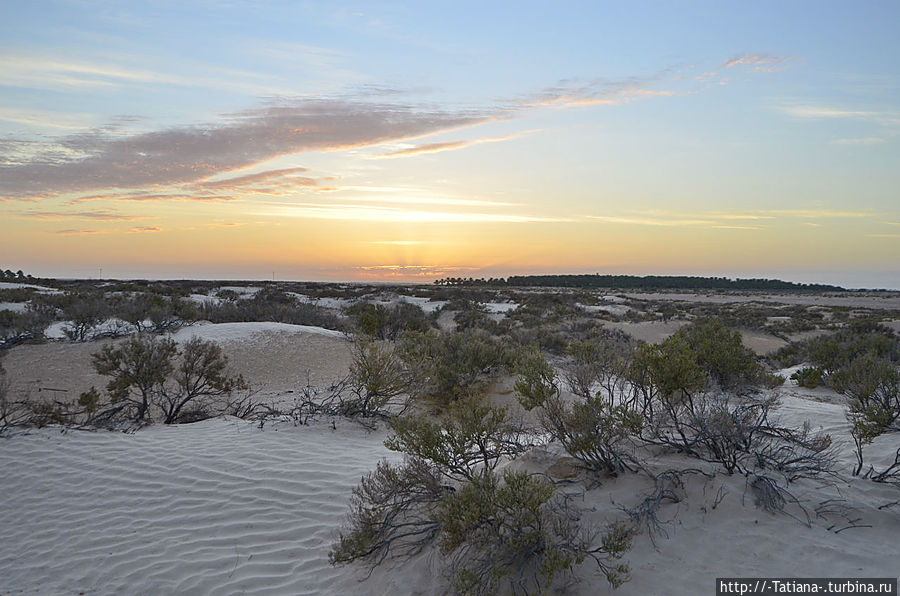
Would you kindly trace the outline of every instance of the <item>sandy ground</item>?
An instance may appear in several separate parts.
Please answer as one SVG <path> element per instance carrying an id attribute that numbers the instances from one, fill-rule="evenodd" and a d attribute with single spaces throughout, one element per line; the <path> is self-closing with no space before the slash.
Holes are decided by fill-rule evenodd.
<path id="1" fill-rule="evenodd" d="M 338 332 L 310 327 L 272 323 L 226 323 L 215 325 L 195 325 L 181 329 L 173 336 L 179 343 L 196 336 L 219 343 L 229 359 L 233 371 L 243 375 L 261 399 L 297 390 L 307 384 L 307 374 L 312 385 L 326 385 L 347 373 L 351 359 L 349 342 Z M 27 395 L 37 398 L 64 401 L 76 400 L 80 394 L 94 386 L 101 390 L 108 380 L 96 373 L 91 365 L 91 356 L 107 344 L 124 341 L 120 339 L 80 343 L 60 342 L 16 346 L 5 355 L 3 365 L 9 374 L 11 395 Z"/>
<path id="2" fill-rule="evenodd" d="M 618 295 L 634 299 L 645 300 L 667 300 L 687 302 L 700 302 L 720 304 L 735 303 L 760 302 L 782 304 L 839 307 L 854 307 L 875 309 L 900 310 L 900 292 L 888 292 L 871 295 L 855 294 L 847 296 L 836 295 L 802 294 L 714 294 L 665 292 L 652 293 L 626 292 Z"/>
<path id="3" fill-rule="evenodd" d="M 685 321 L 667 321 L 621 322 L 601 321 L 604 327 L 611 329 L 617 329 L 622 331 L 634 338 L 640 340 L 650 343 L 659 343 L 675 333 L 679 329 L 688 323 Z"/>
<path id="4" fill-rule="evenodd" d="M 132 433 L 66 430 L 56 427 L 15 431 L 0 437 L 0 537 L 0 594 L 68 595 L 73 594 L 406 594 L 439 595 L 449 593 L 440 568 L 445 559 L 434 547 L 407 561 L 389 560 L 370 575 L 363 566 L 330 567 L 326 556 L 344 521 L 353 487 L 381 458 L 399 458 L 384 447 L 385 430 L 370 431 L 344 419 L 306 426 L 274 421 L 263 426 L 231 417 L 178 426 L 155 425 Z M 711 476 L 694 475 L 686 480 L 678 502 L 667 503 L 660 509 L 661 531 L 652 537 L 645 528 L 623 560 L 631 565 L 631 580 L 614 593 L 590 563 L 580 567 L 571 595 L 713 594 L 715 577 L 896 577 L 900 508 L 886 506 L 900 498 L 897 488 L 849 476 L 854 462 L 842 398 L 827 389 L 803 390 L 790 381 L 777 391 L 783 402 L 776 416 L 793 427 L 808 421 L 812 428 L 830 433 L 838 450 L 837 476 L 827 481 L 798 481 L 790 486 L 799 501 L 778 515 L 759 508 L 744 476 L 714 472 L 713 466 L 681 455 L 646 452 L 648 471 L 656 473 L 671 469 L 701 468 Z M 274 394 L 295 388 L 309 368 L 317 379 L 342 374 L 349 362 L 349 347 L 345 339 L 325 330 L 268 324 L 228 324 L 191 327 L 174 336 L 181 342 L 194 335 L 220 341 L 235 363 L 252 381 Z M 62 388 L 93 383 L 88 360 L 100 344 L 49 344 L 11 349 L 4 363 L 17 384 L 46 387 L 65 382 Z M 646 474 L 624 474 L 592 483 L 568 482 L 557 487 L 573 496 L 586 526 L 616 520 L 647 495 L 653 483 Z M 554 445 L 535 449 L 510 465 L 537 473 L 554 475 L 566 458 Z M 883 467 L 900 445 L 898 434 L 879 437 L 866 451 L 869 462 Z M 508 382 L 492 388 L 498 399 L 511 400 Z M 824 502 L 848 507 L 843 516 Z"/>
<path id="5" fill-rule="evenodd" d="M 150 427 L 134 434 L 43 429 L 3 440 L 0 446 L 0 467 L 3 471 L 3 506 L 0 510 L 0 527 L 6 536 L 0 543 L 0 594 L 70 595 L 75 594 L 340 594 L 333 582 L 343 577 L 352 589 L 358 583 L 343 569 L 330 567 L 326 555 L 346 512 L 348 499 L 360 476 L 390 454 L 380 443 L 382 436 L 369 434 L 357 425 L 303 427 L 268 425 L 264 430 L 239 419 L 214 419 L 190 425 Z"/>
<path id="6" fill-rule="evenodd" d="M 603 326 L 610 329 L 618 329 L 636 339 L 651 343 L 659 343 L 674 334 L 677 330 L 686 325 L 687 321 L 670 321 L 618 322 L 602 321 Z M 761 331 L 740 330 L 743 343 L 758 355 L 765 355 L 778 350 L 788 344 L 785 340 Z"/>

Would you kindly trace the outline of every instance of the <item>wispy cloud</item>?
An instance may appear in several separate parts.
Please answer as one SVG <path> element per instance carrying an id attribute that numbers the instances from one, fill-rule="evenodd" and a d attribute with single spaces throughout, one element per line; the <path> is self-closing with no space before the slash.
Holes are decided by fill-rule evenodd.
<path id="1" fill-rule="evenodd" d="M 97 118 L 87 114 L 72 112 L 63 112 L 33 109 L 27 109 L 8 107 L 0 107 L 0 121 L 22 124 L 31 127 L 41 129 L 74 130 L 84 130 L 90 127 Z"/>
<path id="2" fill-rule="evenodd" d="M 412 246 L 428 244 L 432 244 L 432 242 L 417 240 L 378 240 L 374 241 L 363 241 L 364 244 L 384 245 L 395 246 Z"/>
<path id="3" fill-rule="evenodd" d="M 844 138 L 832 140 L 831 143 L 841 145 L 862 146 L 877 145 L 886 142 L 887 139 L 880 137 L 863 137 L 859 138 Z"/>
<path id="4" fill-rule="evenodd" d="M 854 109 L 813 104 L 795 104 L 778 106 L 777 110 L 792 117 L 807 120 L 845 120 L 854 121 L 868 128 L 865 132 L 871 133 L 873 127 L 877 127 L 874 134 L 865 134 L 864 136 L 839 138 L 831 141 L 832 144 L 850 146 L 870 146 L 886 142 L 888 138 L 895 137 L 900 133 L 900 112 L 894 111 L 859 109 Z"/>
<path id="5" fill-rule="evenodd" d="M 708 226 L 717 224 L 714 220 L 708 219 L 689 219 L 667 218 L 661 218 L 617 216 L 602 216 L 588 215 L 588 219 L 610 223 L 650 226 L 669 227 L 698 226 Z"/>
<path id="6" fill-rule="evenodd" d="M 151 233 L 158 232 L 162 231 L 161 228 L 153 226 L 139 226 L 133 227 L 130 231 L 130 233 Z"/>
<path id="7" fill-rule="evenodd" d="M 784 68 L 790 58 L 785 56 L 775 56 L 767 54 L 746 54 L 726 60 L 721 66 L 723 68 L 732 68 L 740 66 L 745 66 L 750 67 L 756 71 L 772 72 Z"/>
<path id="8" fill-rule="evenodd" d="M 317 184 L 316 180 L 296 174 L 308 172 L 307 168 L 299 167 L 291 168 L 268 170 L 256 173 L 222 179 L 197 181 L 194 185 L 199 188 L 226 189 L 235 189 L 262 183 L 270 183 L 276 180 L 280 182 L 288 180 L 291 186 L 313 186 Z"/>
<path id="9" fill-rule="evenodd" d="M 62 229 L 54 232 L 54 234 L 63 235 L 91 235 L 104 234 L 109 232 L 105 230 L 81 229 Z"/>
<path id="10" fill-rule="evenodd" d="M 67 204 L 72 205 L 94 201 L 150 202 L 163 201 L 179 201 L 212 202 L 232 201 L 240 199 L 235 195 L 211 194 L 160 193 L 155 194 L 137 193 L 129 193 L 110 193 L 94 195 L 81 196 L 70 200 Z"/>
<path id="11" fill-rule="evenodd" d="M 877 116 L 878 112 L 859 110 L 852 110 L 813 105 L 794 105 L 792 106 L 781 106 L 779 109 L 786 114 L 802 118 L 813 118 L 817 119 L 830 118 L 857 118 L 870 119 Z"/>
<path id="12" fill-rule="evenodd" d="M 477 207 L 520 207 L 521 203 L 506 202 L 477 199 L 463 199 L 452 197 L 429 197 L 396 195 L 386 196 L 382 195 L 378 196 L 368 196 L 356 193 L 352 198 L 353 201 L 385 203 L 390 204 L 417 205 L 458 206 Z"/>
<path id="13" fill-rule="evenodd" d="M 414 278 L 418 277 L 427 278 L 433 278 L 455 273 L 477 271 L 478 267 L 448 265 L 444 266 L 434 265 L 407 265 L 392 264 L 388 265 L 376 265 L 356 267 L 356 270 L 374 277 L 382 278 L 385 277 Z"/>
<path id="14" fill-rule="evenodd" d="M 53 211 L 26 211 L 18 214 L 19 216 L 29 218 L 44 220 L 57 220 L 76 219 L 92 221 L 129 221 L 146 218 L 144 216 L 127 215 L 105 211 L 81 211 L 75 212 Z"/>
<path id="15" fill-rule="evenodd" d="M 226 115 L 220 122 L 197 126 L 172 128 L 155 132 L 118 136 L 99 131 L 62 138 L 58 143 L 77 154 L 78 159 L 55 155 L 37 155 L 25 163 L 0 166 L 0 197 L 23 198 L 61 193 L 203 182 L 229 171 L 244 169 L 260 162 L 284 155 L 317 150 L 322 151 L 368 146 L 414 138 L 484 122 L 498 115 L 476 111 L 446 111 L 405 104 L 384 104 L 359 101 L 299 100 Z"/>
<path id="16" fill-rule="evenodd" d="M 412 157 L 417 155 L 457 150 L 481 144 L 499 142 L 516 139 L 538 131 L 530 130 L 507 135 L 477 139 L 432 143 L 398 150 L 373 156 L 375 158 L 387 158 Z"/>
<path id="17" fill-rule="evenodd" d="M 883 233 L 879 233 L 877 234 L 869 234 L 868 237 L 877 238 L 900 238 L 900 234 Z"/>
<path id="18" fill-rule="evenodd" d="M 726 212 L 689 212 L 655 210 L 633 211 L 621 215 L 605 216 L 590 215 L 585 217 L 590 220 L 621 224 L 664 227 L 700 227 L 712 229 L 757 230 L 763 229 L 776 220 L 785 219 L 789 220 L 802 219 L 818 220 L 823 219 L 852 219 L 871 218 L 877 216 L 875 212 L 810 208 L 812 209 L 791 209 L 761 210 L 753 212 L 730 213 Z M 812 222 L 801 222 L 805 225 L 818 227 L 822 224 Z"/>
<path id="19" fill-rule="evenodd" d="M 257 73 L 217 68 L 206 65 L 182 65 L 195 72 L 179 74 L 148 69 L 135 64 L 132 56 L 113 56 L 102 59 L 65 57 L 34 52 L 28 53 L 4 52 L 0 57 L 0 85 L 55 91 L 85 90 L 92 91 L 106 91 L 118 89 L 126 85 L 175 85 L 185 87 L 198 87 L 244 93 L 255 96 L 278 95 L 294 95 L 296 90 L 266 80 Z"/>
<path id="20" fill-rule="evenodd" d="M 258 212 L 257 215 L 269 216 L 335 220 L 345 220 L 377 222 L 412 223 L 525 223 L 548 222 L 566 222 L 574 220 L 566 218 L 503 213 L 458 212 L 414 210 L 395 207 L 352 204 L 331 204 L 303 203 L 288 205 L 273 205 L 269 209 Z"/>
<path id="21" fill-rule="evenodd" d="M 854 211 L 826 209 L 780 209 L 778 210 L 769 210 L 767 213 L 784 216 L 813 219 L 853 218 L 862 218 L 871 217 L 875 215 L 872 211 Z"/>
<path id="22" fill-rule="evenodd" d="M 582 83 L 578 81 L 563 81 L 557 86 L 548 88 L 537 94 L 529 96 L 524 103 L 527 107 L 580 107 L 598 105 L 617 105 L 648 98 L 673 96 L 681 93 L 671 89 L 658 89 L 651 86 L 659 83 L 659 77 L 649 77 L 647 78 L 634 78 L 618 81 L 611 81 L 600 79 Z"/>

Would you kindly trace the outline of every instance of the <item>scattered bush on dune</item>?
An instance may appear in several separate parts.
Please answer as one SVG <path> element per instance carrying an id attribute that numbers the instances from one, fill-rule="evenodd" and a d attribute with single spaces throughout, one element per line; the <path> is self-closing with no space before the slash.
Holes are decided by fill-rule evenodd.
<path id="1" fill-rule="evenodd" d="M 418 393 L 418 373 L 406 367 L 393 345 L 383 345 L 370 340 L 362 339 L 355 341 L 351 349 L 353 358 L 350 368 L 346 385 L 349 395 L 344 392 L 338 394 L 338 413 L 345 416 L 380 417 L 387 418 L 404 413 L 410 406 L 411 398 Z"/>
<path id="2" fill-rule="evenodd" d="M 391 305 L 375 304 L 368 302 L 359 302 L 348 308 L 346 312 L 353 320 L 358 331 L 362 334 L 374 340 L 396 340 L 406 331 L 426 332 L 429 327 L 422 309 L 416 305 L 403 302 Z"/>
<path id="3" fill-rule="evenodd" d="M 63 329 L 66 337 L 73 341 L 84 342 L 93 338 L 93 332 L 109 315 L 109 307 L 100 295 L 85 295 L 80 297 L 63 309 L 63 315 L 69 322 Z"/>
<path id="4" fill-rule="evenodd" d="M 225 301 L 217 303 L 211 300 L 202 302 L 198 308 L 198 318 L 215 323 L 269 321 L 290 324 L 316 326 L 331 329 L 344 330 L 344 322 L 336 315 L 327 309 L 311 304 L 304 303 L 276 287 L 266 287 L 248 299 L 239 299 L 239 295 L 231 290 L 220 290 L 217 295 Z"/>
<path id="5" fill-rule="evenodd" d="M 791 379 L 797 382 L 798 386 L 812 389 L 818 387 L 822 381 L 823 373 L 821 369 L 814 367 L 805 367 L 800 369 L 791 375 Z"/>
<path id="6" fill-rule="evenodd" d="M 194 322 L 198 319 L 199 313 L 197 306 L 193 303 L 183 298 L 176 296 L 169 297 L 156 294 L 138 293 L 130 297 L 124 298 L 116 308 L 117 316 L 131 325 L 137 333 L 152 330 L 158 333 L 170 332 Z"/>
<path id="7" fill-rule="evenodd" d="M 462 594 L 493 594 L 505 586 L 514 593 L 542 593 L 573 573 L 575 566 L 591 557 L 614 587 L 627 580 L 628 566 L 616 562 L 630 546 L 631 532 L 625 525 L 613 524 L 604 534 L 582 528 L 571 502 L 543 480 L 524 472 L 496 471 L 501 460 L 526 450 L 521 430 L 507 420 L 505 409 L 491 408 L 471 399 L 451 404 L 443 421 L 433 422 L 421 417 L 399 417 L 390 423 L 395 434 L 385 443 L 390 449 L 403 452 L 409 458 L 401 465 L 380 464 L 375 471 L 365 476 L 353 495 L 348 523 L 329 555 L 332 565 L 362 560 L 376 566 L 389 555 L 402 556 L 415 555 L 434 542 L 448 562 L 446 572 L 453 590 Z"/>
<path id="8" fill-rule="evenodd" d="M 440 332 L 432 330 L 426 333 L 410 332 L 404 334 L 399 345 L 402 358 L 409 369 L 416 371 L 423 384 L 422 394 L 436 398 L 445 404 L 477 394 L 483 389 L 485 382 L 510 369 L 515 363 L 518 351 L 509 342 L 495 337 L 481 330 L 469 330 L 457 332 Z"/>
<path id="9" fill-rule="evenodd" d="M 173 340 L 144 335 L 132 336 L 122 344 L 105 346 L 92 356 L 92 364 L 98 373 L 110 378 L 106 387 L 109 406 L 100 411 L 95 388 L 81 396 L 84 404 L 96 412 L 94 420 L 109 420 L 122 416 L 139 424 L 152 419 L 151 406 L 160 412 L 164 424 L 178 423 L 190 408 L 196 410 L 190 417 L 197 418 L 205 407 L 210 407 L 213 398 L 228 396 L 234 391 L 247 388 L 241 376 L 230 376 L 227 371 L 228 361 L 217 344 L 194 337 L 180 349 Z"/>
<path id="10" fill-rule="evenodd" d="M 851 435 L 854 441 L 857 464 L 853 471 L 853 475 L 860 475 L 864 466 L 864 447 L 882 434 L 900 431 L 900 370 L 897 363 L 875 353 L 869 352 L 857 357 L 831 375 L 832 386 L 850 399 L 847 416 L 851 426 Z M 877 481 L 900 481 L 900 449 L 898 447 L 894 462 L 882 471 L 876 471 L 871 465 L 865 475 Z"/>

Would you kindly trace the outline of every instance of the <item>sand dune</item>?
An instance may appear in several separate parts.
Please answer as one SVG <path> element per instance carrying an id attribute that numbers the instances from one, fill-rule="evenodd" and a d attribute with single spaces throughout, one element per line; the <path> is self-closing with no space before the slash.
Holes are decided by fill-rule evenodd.
<path id="1" fill-rule="evenodd" d="M 328 566 L 327 551 L 344 516 L 351 491 L 361 476 L 389 453 L 381 444 L 382 437 L 351 423 L 341 423 L 335 432 L 329 426 L 295 427 L 287 423 L 267 425 L 264 430 L 239 419 L 217 419 L 184 426 L 154 426 L 133 434 L 40 429 L 0 442 L 0 467 L 3 471 L 4 506 L 0 512 L 0 593 L 63 594 L 151 594 L 174 593 L 207 594 L 333 594 L 328 585 L 347 572 Z"/>
<path id="2" fill-rule="evenodd" d="M 446 594 L 448 586 L 441 574 L 443 558 L 435 547 L 410 560 L 386 562 L 369 576 L 363 566 L 332 568 L 326 555 L 344 520 L 352 488 L 382 458 L 399 459 L 383 446 L 385 431 L 371 432 L 345 419 L 298 427 L 288 422 L 268 422 L 263 426 L 230 417 L 179 426 L 152 426 L 131 434 L 47 428 L 15 431 L 0 439 L 0 495 L 0 594 Z M 783 401 L 776 416 L 792 427 L 809 421 L 813 428 L 830 433 L 839 449 L 838 477 L 831 482 L 799 481 L 790 486 L 799 501 L 778 515 L 759 509 L 743 475 L 691 476 L 685 483 L 683 501 L 666 504 L 660 514 L 665 532 L 652 541 L 645 531 L 625 558 L 632 568 L 632 579 L 615 593 L 623 595 L 712 593 L 716 576 L 877 577 L 896 576 L 900 507 L 884 507 L 899 497 L 896 487 L 849 477 L 854 462 L 842 398 L 827 388 L 801 389 L 790 381 L 778 391 Z M 345 373 L 349 360 L 349 342 L 333 334 L 291 326 L 246 324 L 192 326 L 175 335 L 180 342 L 194 335 L 219 341 L 236 366 L 272 396 L 285 398 L 304 381 L 307 367 L 319 379 Z M 3 362 L 16 383 L 55 383 L 71 388 L 93 382 L 88 359 L 100 342 L 84 344 L 50 344 L 14 347 Z M 653 483 L 646 474 L 624 474 L 588 489 L 578 483 L 559 486 L 575 497 L 587 526 L 619 519 L 649 491 Z M 678 455 L 647 452 L 648 471 L 699 468 L 712 472 L 716 466 Z M 564 454 L 556 447 L 537 449 L 509 465 L 545 474 Z M 592 565 L 581 566 L 572 594 L 610 593 L 609 586 Z M 881 436 L 866 450 L 868 462 L 886 466 L 898 445 L 896 434 Z M 821 510 L 823 501 L 847 505 L 846 515 Z M 859 527 L 847 527 L 851 517 Z"/>

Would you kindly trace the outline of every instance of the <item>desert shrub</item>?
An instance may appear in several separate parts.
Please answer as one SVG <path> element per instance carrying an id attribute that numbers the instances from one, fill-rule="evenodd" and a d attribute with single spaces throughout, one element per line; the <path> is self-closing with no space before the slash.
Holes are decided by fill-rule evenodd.
<path id="1" fill-rule="evenodd" d="M 559 388 L 555 370 L 549 364 L 541 352 L 534 349 L 523 351 L 515 366 L 518 376 L 514 386 L 517 400 L 528 411 L 540 406 L 543 406 L 548 399 L 559 394 Z"/>
<path id="2" fill-rule="evenodd" d="M 629 464 L 634 462 L 631 452 L 634 446 L 633 438 L 640 434 L 643 418 L 640 412 L 633 409 L 633 402 L 616 404 L 599 392 L 593 396 L 589 395 L 570 404 L 561 398 L 555 372 L 540 353 L 536 352 L 528 355 L 519 365 L 520 374 L 515 385 L 518 400 L 528 411 L 540 406 L 539 415 L 543 430 L 560 443 L 567 453 L 593 471 L 608 474 L 635 469 Z"/>
<path id="3" fill-rule="evenodd" d="M 729 389 L 742 385 L 753 384 L 759 381 L 762 375 L 762 371 L 752 352 L 743 345 L 739 332 L 725 327 L 719 318 L 713 317 L 679 329 L 675 335 L 680 336 L 685 340 L 698 364 L 722 389 Z"/>
<path id="4" fill-rule="evenodd" d="M 193 413 L 190 418 L 196 420 L 198 411 L 204 411 L 197 401 L 228 395 L 234 391 L 247 387 L 241 376 L 228 376 L 228 360 L 218 344 L 195 337 L 185 343 L 180 352 L 180 358 L 171 375 L 171 383 L 162 387 L 156 401 L 163 414 L 165 424 L 189 421 L 183 417 L 186 405 L 190 404 Z"/>
<path id="5" fill-rule="evenodd" d="M 43 339 L 44 328 L 55 318 L 52 310 L 38 305 L 29 305 L 24 312 L 15 312 L 8 310 L 0 310 L 0 348 L 10 347 L 23 342 Z"/>
<path id="6" fill-rule="evenodd" d="M 358 340 L 353 344 L 352 351 L 353 360 L 350 367 L 348 388 L 350 395 L 342 394 L 339 407 L 341 415 L 366 417 L 375 416 L 386 417 L 403 413 L 410 405 L 410 397 L 417 392 L 418 378 L 416 373 L 405 366 L 394 346 L 377 344 L 367 340 Z"/>
<path id="7" fill-rule="evenodd" d="M 640 435 L 643 419 L 639 413 L 624 405 L 612 405 L 598 395 L 567 405 L 558 394 L 546 399 L 541 414 L 541 422 L 544 429 L 563 446 L 567 453 L 584 464 L 588 469 L 605 474 L 613 474 L 627 470 L 636 471 L 635 460 L 632 454 L 634 449 L 634 438 Z"/>
<path id="8" fill-rule="evenodd" d="M 69 322 L 63 329 L 66 336 L 73 341 L 84 342 L 93 337 L 93 332 L 109 315 L 108 306 L 100 295 L 83 295 L 63 309 L 63 315 Z"/>
<path id="9" fill-rule="evenodd" d="M 655 414 L 654 405 L 662 398 L 665 404 L 675 405 L 690 398 L 692 394 L 702 391 L 707 383 L 707 376 L 694 358 L 689 345 L 683 337 L 676 334 L 660 344 L 642 344 L 635 350 L 625 371 L 626 378 L 634 389 L 634 393 L 640 396 L 642 414 L 652 423 Z"/>
<path id="10" fill-rule="evenodd" d="M 624 390 L 626 368 L 633 348 L 629 340 L 610 333 L 604 333 L 587 341 L 572 341 L 567 348 L 569 358 L 564 366 L 563 376 L 572 392 L 584 398 L 591 397 L 594 393 L 593 388 L 598 384 L 611 404 L 620 396 Z"/>
<path id="11" fill-rule="evenodd" d="M 317 326 L 331 329 L 344 330 L 344 322 L 330 310 L 311 304 L 299 302 L 294 297 L 276 287 L 268 287 L 259 291 L 251 299 L 240 299 L 239 295 L 232 290 L 219 290 L 217 294 L 224 302 L 203 301 L 198 308 L 198 317 L 215 323 L 267 321 L 291 324 Z"/>
<path id="12" fill-rule="evenodd" d="M 780 426 L 769 418 L 778 401 L 772 396 L 746 396 L 741 398 L 701 393 L 680 400 L 660 395 L 654 418 L 644 427 L 643 440 L 652 444 L 664 445 L 702 460 L 720 464 L 727 473 L 747 473 L 763 470 L 778 471 L 789 482 L 801 477 L 814 478 L 833 473 L 834 457 L 831 438 L 826 433 L 813 433 L 807 425 L 798 429 Z"/>
<path id="13" fill-rule="evenodd" d="M 129 418 L 141 423 L 147 417 L 149 408 L 168 376 L 174 369 L 172 360 L 177 352 L 177 345 L 172 339 L 160 339 L 150 336 L 139 336 L 130 338 L 118 346 L 106 345 L 98 352 L 92 355 L 92 364 L 97 373 L 110 377 L 106 387 L 111 403 L 122 409 L 131 411 Z"/>
<path id="14" fill-rule="evenodd" d="M 616 588 L 628 579 L 628 565 L 614 563 L 630 546 L 632 533 L 625 525 L 613 525 L 603 537 L 601 546 L 593 547 L 595 537 L 583 531 L 578 523 L 578 518 L 565 499 L 556 497 L 554 488 L 545 481 L 527 473 L 505 470 L 501 476 L 494 473 L 476 478 L 441 500 L 437 508 L 436 516 L 441 526 L 439 547 L 442 553 L 450 558 L 450 576 L 455 592 L 462 594 L 497 594 L 505 582 L 512 593 L 531 594 L 549 591 L 561 575 L 569 573 L 589 556 L 593 556 L 612 585 Z"/>
<path id="15" fill-rule="evenodd" d="M 480 330 L 471 330 L 443 333 L 432 330 L 426 333 L 411 332 L 404 335 L 400 344 L 401 355 L 407 367 L 415 372 L 423 382 L 423 392 L 447 403 L 479 393 L 487 380 L 512 367 L 515 363 L 517 352 L 509 343 Z"/>
<path id="16" fill-rule="evenodd" d="M 359 302 L 348 308 L 346 313 L 354 320 L 356 328 L 359 332 L 375 340 L 394 340 L 398 338 L 406 331 L 426 331 L 429 327 L 421 308 L 413 304 L 402 302 L 388 306 L 381 304 L 365 302 Z"/>
<path id="17" fill-rule="evenodd" d="M 853 471 L 853 475 L 859 475 L 864 467 L 864 446 L 886 432 L 898 430 L 898 418 L 900 418 L 900 372 L 896 363 L 874 353 L 866 353 L 857 357 L 833 373 L 830 380 L 835 389 L 850 398 L 847 416 L 851 426 L 851 435 L 854 441 L 857 464 Z M 880 476 L 871 467 L 867 475 Z M 891 473 L 887 471 L 881 478 L 887 478 Z M 896 463 L 888 469 L 898 467 L 900 463 Z"/>
<path id="18" fill-rule="evenodd" d="M 92 364 L 99 374 L 110 377 L 106 387 L 110 407 L 102 412 L 102 417 L 108 418 L 120 413 L 138 423 L 149 420 L 151 405 L 160 411 L 164 424 L 178 423 L 186 407 L 196 410 L 201 400 L 230 395 L 233 391 L 246 387 L 242 377 L 227 375 L 228 360 L 217 344 L 194 337 L 179 350 L 174 340 L 147 336 L 135 336 L 116 346 L 108 344 L 92 356 Z M 92 402 L 94 398 L 83 396 Z"/>
<path id="19" fill-rule="evenodd" d="M 798 386 L 812 389 L 818 387 L 822 381 L 823 373 L 822 369 L 814 367 L 804 367 L 791 375 L 791 379 L 797 382 Z"/>
<path id="20" fill-rule="evenodd" d="M 392 420 L 389 425 L 394 434 L 384 443 L 389 449 L 432 462 L 448 477 L 459 480 L 470 480 L 476 476 L 495 469 L 502 459 L 522 452 L 530 446 L 525 441 L 525 429 L 508 421 L 506 408 L 498 408 L 482 404 L 474 397 L 450 405 L 444 419 L 439 422 L 433 422 L 422 416 L 404 416 Z"/>
<path id="21" fill-rule="evenodd" d="M 17 409 L 10 399 L 9 392 L 9 378 L 0 360 L 0 434 L 11 425 L 13 425 L 18 422 Z"/>
<path id="22" fill-rule="evenodd" d="M 900 359 L 900 343 L 891 330 L 875 322 L 865 321 L 854 323 L 830 335 L 819 336 L 799 344 L 796 357 L 801 361 L 805 360 L 811 362 L 817 367 L 822 369 L 827 377 L 862 354 L 870 354 L 896 362 Z"/>
<path id="23" fill-rule="evenodd" d="M 499 334 L 504 326 L 488 316 L 486 312 L 479 308 L 472 308 L 457 312 L 454 317 L 457 331 L 473 329 L 482 329 L 494 335 Z"/>
<path id="24" fill-rule="evenodd" d="M 419 458 L 409 458 L 402 464 L 394 466 L 385 461 L 380 462 L 374 471 L 365 475 L 354 490 L 350 502 L 350 511 L 345 528 L 329 553 L 329 560 L 333 565 L 362 560 L 373 566 L 380 564 L 390 552 L 401 557 L 416 554 L 433 541 L 440 531 L 440 523 L 434 517 L 434 509 L 445 491 L 451 490 L 442 484 L 441 475 L 433 464 Z"/>
<path id="25" fill-rule="evenodd" d="M 894 425 L 900 415 L 900 372 L 896 363 L 874 353 L 866 353 L 854 359 L 831 375 L 831 382 L 833 389 L 851 398 L 851 408 L 860 411 L 872 411 L 873 417 L 885 420 L 885 428 Z"/>
<path id="26" fill-rule="evenodd" d="M 177 296 L 168 296 L 157 294 L 140 293 L 125 299 L 117 306 L 116 311 L 117 316 L 134 327 L 135 331 L 140 332 L 151 330 L 159 333 L 169 332 L 196 321 L 199 315 L 199 310 L 193 302 Z"/>
<path id="27" fill-rule="evenodd" d="M 577 513 L 565 496 L 556 495 L 554 487 L 525 472 L 495 471 L 501 459 L 525 449 L 520 432 L 506 420 L 506 411 L 473 402 L 452 404 L 444 420 L 435 423 L 420 417 L 402 417 L 390 422 L 395 434 L 385 443 L 390 449 L 404 452 L 408 458 L 402 465 L 383 463 L 363 478 L 353 495 L 346 527 L 328 555 L 332 565 L 361 560 L 376 566 L 390 554 L 405 556 L 415 554 L 436 541 L 448 564 L 447 574 L 455 592 L 466 594 L 493 594 L 506 583 L 514 594 L 543 592 L 590 556 L 614 586 L 627 580 L 628 566 L 616 562 L 629 547 L 632 533 L 625 525 L 612 525 L 603 536 L 580 527 Z"/>
<path id="28" fill-rule="evenodd" d="M 766 373 L 763 377 L 762 382 L 763 386 L 768 389 L 773 389 L 784 385 L 786 379 L 783 375 L 770 373 Z"/>

